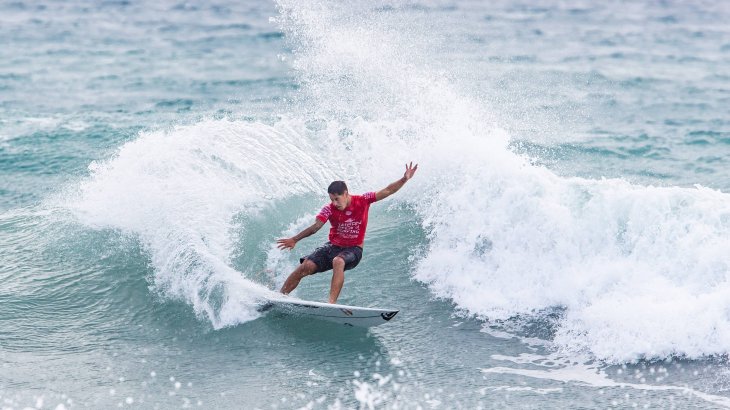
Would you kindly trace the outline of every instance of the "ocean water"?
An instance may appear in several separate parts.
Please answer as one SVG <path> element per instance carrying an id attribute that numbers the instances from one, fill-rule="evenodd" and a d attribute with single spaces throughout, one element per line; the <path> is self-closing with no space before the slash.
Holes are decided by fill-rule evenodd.
<path id="1" fill-rule="evenodd" d="M 730 155 L 730 7 L 722 1 L 591 2 L 587 1 L 324 1 L 72 1 L 0 2 L 0 305 L 0 408 L 418 409 L 439 408 L 730 408 Z M 392 322 L 369 330 L 256 311 L 304 255 L 326 239 L 326 229 L 299 243 L 293 252 L 277 250 L 275 240 L 304 229 L 327 199 L 325 188 L 334 179 L 345 179 L 354 193 L 377 190 L 400 177 L 407 161 L 420 163 L 416 176 L 396 195 L 372 206 L 363 262 L 347 275 L 340 303 L 401 308 Z M 320 273 L 301 282 L 297 297 L 326 301 L 330 276 Z"/>

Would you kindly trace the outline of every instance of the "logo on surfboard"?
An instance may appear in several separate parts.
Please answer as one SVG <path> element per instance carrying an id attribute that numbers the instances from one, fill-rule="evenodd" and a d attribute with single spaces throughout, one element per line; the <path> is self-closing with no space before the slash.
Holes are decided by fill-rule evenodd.
<path id="1" fill-rule="evenodd" d="M 398 312 L 399 311 L 390 311 L 392 312 L 387 312 L 381 313 L 381 317 L 386 321 L 388 321 L 392 319 Z"/>

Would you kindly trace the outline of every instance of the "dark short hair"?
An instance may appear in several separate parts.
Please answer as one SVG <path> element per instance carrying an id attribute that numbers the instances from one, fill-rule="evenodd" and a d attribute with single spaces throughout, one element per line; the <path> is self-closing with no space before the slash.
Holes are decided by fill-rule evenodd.
<path id="1" fill-rule="evenodd" d="M 334 181 L 329 185 L 328 189 L 328 193 L 331 194 L 342 195 L 345 191 L 349 191 L 348 190 L 347 186 L 344 181 Z"/>

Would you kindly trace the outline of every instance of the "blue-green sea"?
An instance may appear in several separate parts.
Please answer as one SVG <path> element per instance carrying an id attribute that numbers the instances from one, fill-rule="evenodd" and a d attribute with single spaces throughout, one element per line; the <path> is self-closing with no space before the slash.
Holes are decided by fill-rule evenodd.
<path id="1" fill-rule="evenodd" d="M 730 6 L 724 1 L 642 1 L 311 0 L 0 1 L 0 409 L 139 408 L 284 409 L 730 408 Z M 305 229 L 328 199 L 326 188 L 332 180 L 346 180 L 352 193 L 375 191 L 400 178 L 408 161 L 420 164 L 414 178 L 395 195 L 371 207 L 362 263 L 347 273 L 339 303 L 401 309 L 392 322 L 365 330 L 258 309 L 279 288 L 300 258 L 327 240 L 327 228 L 298 243 L 294 251 L 277 250 L 276 241 Z M 326 302 L 331 275 L 322 273 L 304 279 L 294 296 Z"/>

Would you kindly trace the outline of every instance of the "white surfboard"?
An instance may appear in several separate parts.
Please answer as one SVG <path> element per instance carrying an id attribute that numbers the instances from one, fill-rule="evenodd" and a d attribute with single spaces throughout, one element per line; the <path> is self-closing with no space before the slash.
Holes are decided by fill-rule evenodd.
<path id="1" fill-rule="evenodd" d="M 385 323 L 391 320 L 399 311 L 394 309 L 384 309 L 353 306 L 301 300 L 293 297 L 280 297 L 282 298 L 270 299 L 258 309 L 262 311 L 275 310 L 284 313 L 306 316 L 350 326 L 368 327 L 375 326 Z"/>

